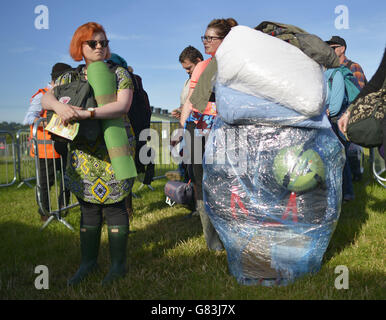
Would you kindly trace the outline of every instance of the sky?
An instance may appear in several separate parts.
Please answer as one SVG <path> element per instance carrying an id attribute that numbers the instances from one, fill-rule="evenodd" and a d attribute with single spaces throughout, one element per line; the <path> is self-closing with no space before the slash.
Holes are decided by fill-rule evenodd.
<path id="1" fill-rule="evenodd" d="M 57 62 L 64 62 L 76 67 L 79 63 L 72 60 L 68 53 L 69 44 L 76 28 L 87 22 L 94 21 L 103 25 L 109 38 L 111 51 L 119 54 L 134 68 L 134 72 L 142 77 L 143 85 L 149 96 L 150 104 L 156 108 L 172 110 L 179 106 L 180 93 L 187 76 L 178 60 L 179 55 L 186 46 L 191 45 L 200 50 L 207 59 L 199 36 L 204 34 L 207 25 L 214 18 L 235 18 L 239 24 L 254 27 L 266 20 L 295 25 L 328 41 L 333 34 L 343 37 L 347 43 L 347 57 L 361 65 L 368 80 L 374 74 L 381 60 L 386 43 L 386 1 L 376 0 L 361 1 L 325 0 L 321 1 L 297 0 L 262 1 L 258 0 L 212 0 L 208 1 L 196 0 L 192 1 L 170 0 L 112 0 L 108 1 L 70 0 L 63 1 L 53 0 L 15 0 L 3 2 L 0 19 L 0 37 L 1 41 L 0 60 L 1 79 L 0 94 L 0 121 L 16 122 L 21 123 L 28 108 L 30 98 L 39 88 L 43 88 L 50 80 L 51 67 Z M 45 11 L 41 11 L 39 6 L 44 6 Z"/>

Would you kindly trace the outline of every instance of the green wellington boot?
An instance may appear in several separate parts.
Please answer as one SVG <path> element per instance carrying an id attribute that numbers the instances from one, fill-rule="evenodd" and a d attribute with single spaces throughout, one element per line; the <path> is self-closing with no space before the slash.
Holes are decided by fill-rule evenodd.
<path id="1" fill-rule="evenodd" d="M 68 285 L 73 286 L 78 284 L 90 274 L 98 269 L 97 260 L 99 249 L 101 234 L 101 226 L 82 226 L 80 230 L 80 238 L 81 256 L 81 260 L 80 267 L 72 278 L 68 280 Z"/>
<path id="2" fill-rule="evenodd" d="M 122 225 L 120 226 L 108 226 L 108 234 L 109 240 L 110 256 L 111 264 L 109 272 L 103 280 L 101 285 L 109 285 L 115 280 L 122 277 L 126 274 L 126 255 L 128 239 L 129 229 L 129 225 Z"/>
<path id="3" fill-rule="evenodd" d="M 205 210 L 204 204 L 202 200 L 197 200 L 197 211 L 199 212 L 201 221 L 202 224 L 204 237 L 206 241 L 207 245 L 210 250 L 219 251 L 223 250 L 224 248 L 222 243 L 219 237 L 217 232 L 212 224 L 208 215 Z"/>

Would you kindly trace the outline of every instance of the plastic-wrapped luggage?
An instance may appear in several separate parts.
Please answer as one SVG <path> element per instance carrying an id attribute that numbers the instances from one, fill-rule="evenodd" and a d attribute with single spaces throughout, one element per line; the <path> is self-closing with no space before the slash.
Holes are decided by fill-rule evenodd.
<path id="1" fill-rule="evenodd" d="M 260 283 L 264 285 L 285 284 L 307 273 L 318 271 L 324 254 L 336 225 L 339 215 L 341 203 L 341 181 L 344 158 L 342 146 L 331 129 L 317 129 L 261 126 L 257 125 L 231 126 L 217 118 L 208 139 L 205 152 L 203 185 L 206 210 L 226 249 L 231 273 L 243 284 L 255 284 Z"/>
<path id="2" fill-rule="evenodd" d="M 340 214 L 342 194 L 342 172 L 345 159 L 343 147 L 332 130 L 325 114 L 325 86 L 320 66 L 296 48 L 283 41 L 246 27 L 234 27 L 217 50 L 218 74 L 215 87 L 218 115 L 207 140 L 203 165 L 204 169 L 203 190 L 206 210 L 226 249 L 230 271 L 241 284 L 284 285 L 305 274 L 318 271 Z"/>
<path id="3" fill-rule="evenodd" d="M 245 26 L 235 26 L 228 34 L 216 52 L 216 58 L 218 66 L 217 80 L 220 84 L 239 91 L 272 101 L 294 110 L 308 117 L 320 115 L 324 107 L 325 85 L 322 67 L 296 47 L 286 42 Z"/>

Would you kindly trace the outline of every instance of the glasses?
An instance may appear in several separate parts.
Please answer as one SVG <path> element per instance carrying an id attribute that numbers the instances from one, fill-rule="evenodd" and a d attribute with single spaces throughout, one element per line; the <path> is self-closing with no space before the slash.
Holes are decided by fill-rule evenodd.
<path id="1" fill-rule="evenodd" d="M 340 46 L 330 46 L 331 48 L 335 50 L 337 48 L 342 47 Z"/>
<path id="2" fill-rule="evenodd" d="M 100 44 L 102 48 L 106 48 L 108 46 L 109 42 L 109 40 L 88 40 L 86 41 L 85 41 L 91 49 L 95 49 L 98 43 Z"/>
<path id="3" fill-rule="evenodd" d="M 224 39 L 224 37 L 219 37 L 205 36 L 201 36 L 201 38 L 202 42 L 206 41 L 207 42 L 212 42 L 213 40 L 220 39 Z"/>

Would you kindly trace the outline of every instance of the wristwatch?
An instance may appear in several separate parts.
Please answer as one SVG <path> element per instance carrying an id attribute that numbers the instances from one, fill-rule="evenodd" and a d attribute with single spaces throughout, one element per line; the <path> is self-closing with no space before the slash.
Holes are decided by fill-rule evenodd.
<path id="1" fill-rule="evenodd" d="M 95 108 L 88 108 L 87 111 L 90 111 L 90 117 L 91 119 L 95 117 Z"/>

